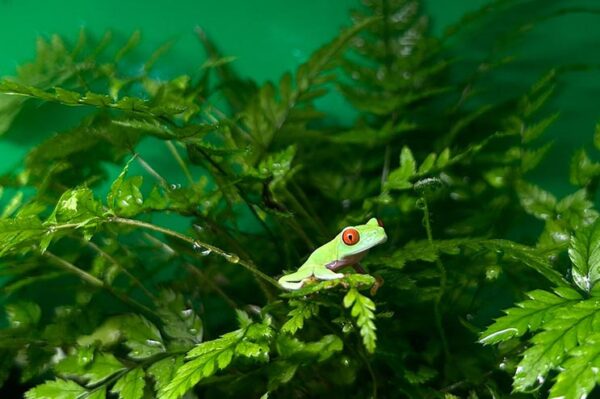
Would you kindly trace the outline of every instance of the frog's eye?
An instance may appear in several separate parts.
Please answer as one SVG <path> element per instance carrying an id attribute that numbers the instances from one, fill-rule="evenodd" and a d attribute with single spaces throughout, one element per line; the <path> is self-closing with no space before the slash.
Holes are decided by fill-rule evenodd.
<path id="1" fill-rule="evenodd" d="M 378 218 L 377 220 L 377 224 L 381 227 L 383 228 L 384 226 L 384 224 L 382 220 Z"/>
<path id="2" fill-rule="evenodd" d="M 342 232 L 342 239 L 345 244 L 348 245 L 354 245 L 359 242 L 360 238 L 359 232 L 356 229 L 352 228 L 348 228 Z"/>

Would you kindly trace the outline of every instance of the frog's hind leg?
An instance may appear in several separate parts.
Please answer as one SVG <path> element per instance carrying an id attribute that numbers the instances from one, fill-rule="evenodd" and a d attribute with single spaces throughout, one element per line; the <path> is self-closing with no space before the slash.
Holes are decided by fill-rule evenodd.
<path id="1" fill-rule="evenodd" d="M 284 288 L 291 290 L 296 290 L 302 287 L 304 281 L 312 276 L 313 272 L 312 268 L 301 268 L 293 273 L 286 275 L 282 276 L 277 282 Z"/>
<path id="2" fill-rule="evenodd" d="M 317 279 L 322 280 L 329 280 L 338 279 L 344 277 L 344 273 L 336 273 L 324 267 L 320 268 L 315 268 L 314 275 Z"/>

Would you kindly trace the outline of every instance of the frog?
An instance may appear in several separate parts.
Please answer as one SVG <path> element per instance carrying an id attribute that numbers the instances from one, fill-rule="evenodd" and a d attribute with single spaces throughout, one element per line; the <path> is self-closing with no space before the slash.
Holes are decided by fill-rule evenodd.
<path id="1" fill-rule="evenodd" d="M 307 282 L 317 280 L 331 280 L 343 278 L 345 274 L 338 272 L 344 268 L 350 266 L 358 273 L 366 274 L 360 263 L 370 249 L 387 241 L 387 236 L 382 222 L 376 218 L 370 218 L 366 224 L 345 227 L 330 241 L 314 250 L 307 259 L 295 272 L 284 275 L 277 281 L 285 290 L 297 290 L 303 287 Z"/>

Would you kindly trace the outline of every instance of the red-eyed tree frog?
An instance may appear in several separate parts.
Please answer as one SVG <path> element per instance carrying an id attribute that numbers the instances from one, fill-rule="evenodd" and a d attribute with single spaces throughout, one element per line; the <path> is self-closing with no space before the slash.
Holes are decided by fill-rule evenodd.
<path id="1" fill-rule="evenodd" d="M 366 273 L 359 263 L 369 249 L 386 241 L 387 237 L 382 223 L 375 218 L 371 218 L 366 224 L 346 227 L 331 241 L 316 249 L 296 272 L 282 276 L 278 281 L 281 286 L 289 290 L 295 290 L 301 288 L 305 282 L 313 279 L 322 280 L 331 280 L 344 277 L 343 273 L 337 273 L 337 271 L 347 266 L 351 266 L 359 273 Z"/>

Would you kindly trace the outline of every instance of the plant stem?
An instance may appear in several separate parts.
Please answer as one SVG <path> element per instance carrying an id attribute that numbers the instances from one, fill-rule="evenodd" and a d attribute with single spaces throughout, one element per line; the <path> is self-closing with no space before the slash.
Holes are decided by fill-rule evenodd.
<path id="1" fill-rule="evenodd" d="M 208 282 L 212 290 L 219 294 L 230 307 L 234 309 L 238 309 L 239 307 L 235 301 L 228 295 L 213 281 L 209 278 L 201 271 L 193 265 L 188 263 L 183 264 L 191 273 L 196 275 L 200 279 Z"/>
<path id="2" fill-rule="evenodd" d="M 190 184 L 194 184 L 194 180 L 189 170 L 189 169 L 181 157 L 174 144 L 170 141 L 165 141 L 165 144 L 184 173 L 187 179 Z"/>
<path id="3" fill-rule="evenodd" d="M 160 317 L 156 313 L 146 306 L 139 302 L 117 291 L 112 287 L 103 281 L 72 264 L 64 259 L 59 257 L 48 251 L 46 251 L 43 255 L 53 261 L 56 265 L 76 275 L 93 286 L 98 288 L 103 289 L 116 298 L 126 304 L 142 312 L 155 320 L 160 320 Z"/>
<path id="4" fill-rule="evenodd" d="M 98 288 L 104 288 L 105 285 L 103 281 L 81 269 L 61 258 L 48 251 L 44 251 L 44 256 L 54 261 L 55 264 L 68 271 L 79 276 L 81 279 Z"/>
<path id="5" fill-rule="evenodd" d="M 445 268 L 439 257 L 436 257 L 436 265 L 440 274 L 440 283 L 439 290 L 434 303 L 434 315 L 436 324 L 446 358 L 448 360 L 450 356 L 447 340 L 444 332 L 442 318 L 440 309 L 442 300 L 444 295 L 447 282 L 447 273 Z M 421 200 L 423 203 L 423 209 L 424 217 L 423 219 L 428 241 L 431 247 L 434 248 L 433 238 L 430 220 L 428 205 L 426 198 L 422 195 Z"/>
<path id="6" fill-rule="evenodd" d="M 220 255 L 227 261 L 234 264 L 238 264 L 279 289 L 280 287 L 276 280 L 257 269 L 255 265 L 249 262 L 240 259 L 238 255 L 225 252 L 221 249 L 212 245 L 196 240 L 193 238 L 173 230 L 141 221 L 137 220 L 118 217 L 110 217 L 108 222 L 138 227 L 162 233 L 188 243 L 195 247 L 202 248 L 216 254 Z"/>
<path id="7" fill-rule="evenodd" d="M 97 245 L 91 241 L 81 239 L 84 244 L 90 247 L 100 255 L 109 261 L 132 280 L 133 283 L 140 288 L 140 289 L 149 299 L 156 300 L 156 298 L 143 284 L 138 278 L 126 269 L 113 257 L 102 249 Z"/>
<path id="8" fill-rule="evenodd" d="M 321 231 L 325 234 L 327 234 L 327 229 L 322 221 L 319 217 L 307 196 L 301 186 L 292 178 L 291 184 L 294 189 L 299 196 L 306 209 L 312 216 L 318 225 Z"/>
<path id="9" fill-rule="evenodd" d="M 132 151 L 134 155 L 142 167 L 160 183 L 164 188 L 168 188 L 169 186 L 166 180 L 151 166 L 137 153 L 134 151 Z"/>

